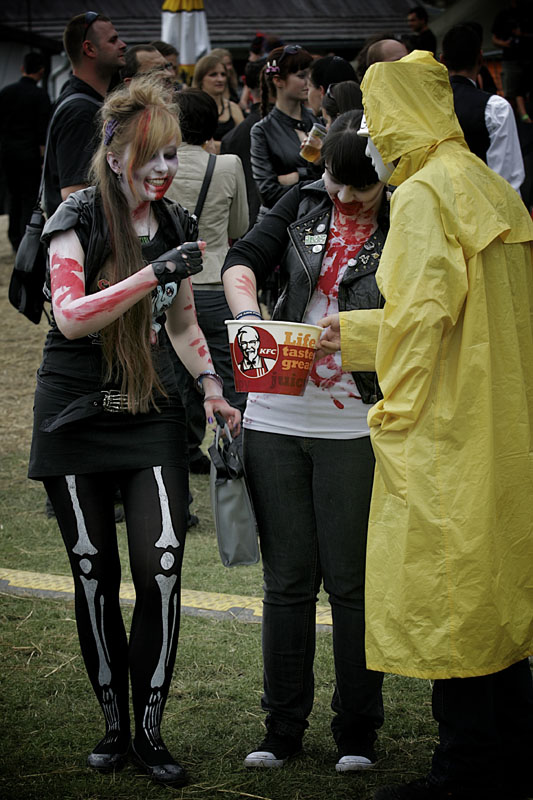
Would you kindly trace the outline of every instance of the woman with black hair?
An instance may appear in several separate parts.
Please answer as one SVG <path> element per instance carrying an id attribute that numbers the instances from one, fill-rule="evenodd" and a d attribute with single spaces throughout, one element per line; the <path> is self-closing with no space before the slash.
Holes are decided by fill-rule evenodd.
<path id="1" fill-rule="evenodd" d="M 309 68 L 312 61 L 312 55 L 298 45 L 288 45 L 277 48 L 270 53 L 261 74 L 261 109 L 262 119 L 254 125 L 251 131 L 251 162 L 253 175 L 259 189 L 263 210 L 269 209 L 294 185 L 301 181 L 319 178 L 320 170 L 300 156 L 300 149 L 313 124 L 319 120 L 303 105 L 307 102 Z M 275 106 L 269 111 L 272 97 Z"/>
<path id="2" fill-rule="evenodd" d="M 383 719 L 382 674 L 366 670 L 365 657 L 364 595 L 366 538 L 374 465 L 366 417 L 379 392 L 375 373 L 343 373 L 339 354 L 316 361 L 303 396 L 250 393 L 244 417 L 244 450 L 245 466 L 258 523 L 264 571 L 263 641 L 264 679 L 263 709 L 267 712 L 265 739 L 243 762 L 249 767 L 279 767 L 300 750 L 313 700 L 313 668 L 317 595 L 322 581 L 331 603 L 336 684 L 332 702 L 332 732 L 338 748 L 337 772 L 370 768 L 376 760 L 374 744 Z M 350 112 L 339 117 L 327 135 L 322 148 L 324 168 L 323 179 L 296 186 L 228 253 L 223 270 L 224 287 L 232 313 L 251 324 L 261 316 L 256 297 L 256 284 L 281 264 L 282 293 L 273 313 L 274 319 L 311 323 L 338 310 L 377 308 L 383 303 L 374 278 L 388 227 L 386 193 L 365 153 L 365 142 L 357 134 L 362 112 Z"/>

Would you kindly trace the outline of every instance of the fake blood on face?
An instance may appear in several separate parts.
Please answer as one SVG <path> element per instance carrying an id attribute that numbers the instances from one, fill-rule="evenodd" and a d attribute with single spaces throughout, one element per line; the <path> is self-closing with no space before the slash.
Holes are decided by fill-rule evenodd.
<path id="1" fill-rule="evenodd" d="M 164 181 L 161 185 L 154 185 L 146 179 L 144 182 L 144 187 L 146 195 L 153 195 L 153 200 L 161 200 L 164 196 L 172 183 L 173 175 L 169 175 Z"/>

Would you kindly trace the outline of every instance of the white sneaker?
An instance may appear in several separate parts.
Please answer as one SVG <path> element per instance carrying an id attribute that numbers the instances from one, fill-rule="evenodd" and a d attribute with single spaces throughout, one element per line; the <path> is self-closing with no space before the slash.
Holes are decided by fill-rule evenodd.
<path id="1" fill-rule="evenodd" d="M 368 758 L 363 756 L 351 755 L 345 755 L 339 759 L 336 765 L 336 772 L 345 772 L 362 770 L 372 768 L 375 763 Z"/>
<path id="2" fill-rule="evenodd" d="M 302 748 L 302 743 L 300 738 L 296 738 L 277 735 L 273 733 L 267 732 L 266 736 L 259 745 L 258 749 L 251 752 L 247 755 L 243 762 L 245 767 L 254 768 L 278 768 L 283 767 L 290 758 L 300 752 Z"/>
<path id="3" fill-rule="evenodd" d="M 245 767 L 252 768 L 258 767 L 261 768 L 271 768 L 282 767 L 287 761 L 289 757 L 282 758 L 278 758 L 271 752 L 258 750 L 252 752 L 247 755 L 243 762 Z"/>

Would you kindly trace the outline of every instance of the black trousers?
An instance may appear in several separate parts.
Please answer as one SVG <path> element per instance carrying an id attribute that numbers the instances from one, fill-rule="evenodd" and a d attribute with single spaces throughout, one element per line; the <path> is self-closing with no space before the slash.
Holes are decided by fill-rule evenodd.
<path id="1" fill-rule="evenodd" d="M 525 659 L 499 672 L 490 675 L 463 679 L 436 680 L 433 689 L 433 714 L 439 725 L 439 742 L 434 753 L 430 777 L 432 782 L 447 788 L 469 789 L 473 792 L 485 788 L 485 797 L 504 799 L 513 781 L 519 786 L 533 787 L 533 689 L 529 660 Z"/>
<path id="2" fill-rule="evenodd" d="M 4 161 L 3 165 L 10 197 L 8 237 L 14 250 L 17 250 L 24 234 L 26 225 L 29 221 L 37 200 L 41 171 L 40 162 L 21 163 L 20 161 L 12 162 Z"/>
<path id="3" fill-rule="evenodd" d="M 384 717 L 381 686 L 383 674 L 366 669 L 365 650 L 364 586 L 368 518 L 374 468 L 374 457 L 368 436 L 356 439 L 334 440 L 267 433 L 246 429 L 244 433 L 245 468 L 258 524 L 263 565 L 264 595 L 262 632 L 264 675 L 263 709 L 267 712 L 266 724 L 269 731 L 300 738 L 308 725 L 307 721 L 314 699 L 315 622 L 317 596 L 321 583 L 328 594 L 332 612 L 335 685 L 331 706 L 334 713 L 331 728 L 340 753 L 370 754 Z"/>

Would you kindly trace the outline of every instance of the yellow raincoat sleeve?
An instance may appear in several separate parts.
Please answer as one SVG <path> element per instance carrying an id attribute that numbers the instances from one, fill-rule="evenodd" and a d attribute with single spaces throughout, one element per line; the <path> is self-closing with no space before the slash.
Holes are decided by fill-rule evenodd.
<path id="1" fill-rule="evenodd" d="M 389 492 L 403 500 L 406 496 L 406 442 L 410 431 L 417 423 L 421 410 L 426 402 L 436 402 L 438 391 L 428 397 L 430 386 L 439 379 L 435 372 L 446 332 L 456 324 L 462 311 L 468 287 L 466 262 L 462 248 L 455 236 L 453 195 L 445 173 L 434 175 L 432 184 L 415 177 L 401 186 L 393 196 L 391 207 L 391 226 L 377 275 L 378 284 L 386 300 L 377 342 L 376 369 L 384 398 L 370 409 L 368 417 L 372 439 L 382 478 Z M 440 196 L 447 194 L 446 202 L 441 205 Z"/>
<path id="2" fill-rule="evenodd" d="M 369 309 L 367 310 L 357 310 L 340 313 L 341 349 L 343 371 L 375 371 L 376 351 L 379 331 L 383 314 L 383 309 Z"/>

